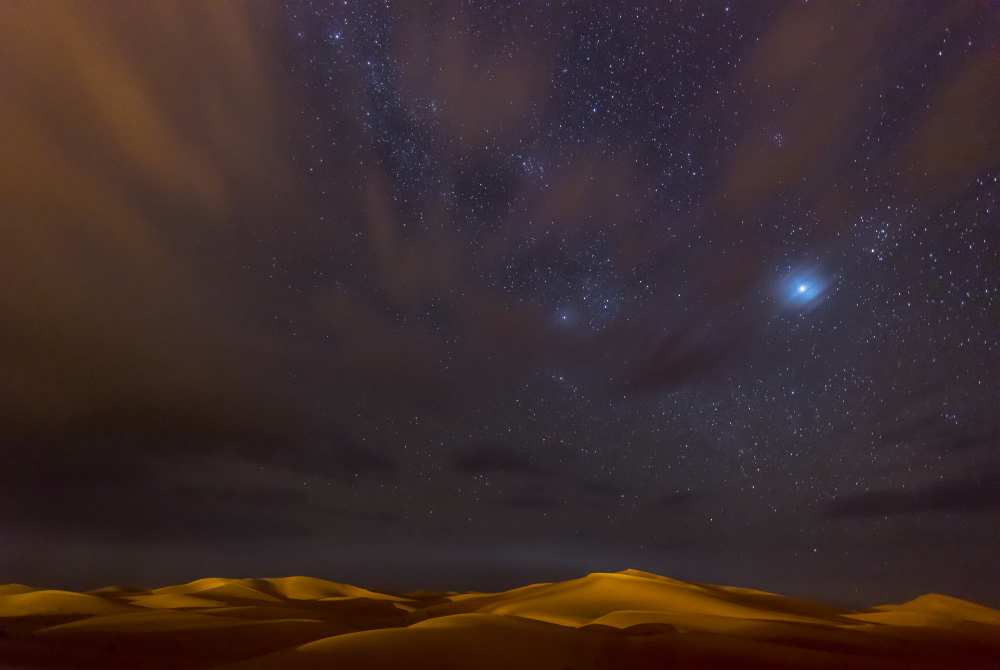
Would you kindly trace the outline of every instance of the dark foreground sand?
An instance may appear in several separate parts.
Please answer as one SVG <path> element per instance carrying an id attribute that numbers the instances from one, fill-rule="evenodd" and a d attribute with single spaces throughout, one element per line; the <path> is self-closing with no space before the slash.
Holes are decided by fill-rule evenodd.
<path id="1" fill-rule="evenodd" d="M 372 668 L 447 668 L 581 670 L 592 668 L 986 668 L 1000 669 L 1000 611 L 942 595 L 927 595 L 903 604 L 849 611 L 750 589 L 694 584 L 631 570 L 618 573 L 597 573 L 565 582 L 531 585 L 505 592 L 391 595 L 309 577 L 258 579 L 209 579 L 151 590 L 111 587 L 84 594 L 11 585 L 0 586 L 0 668 L 229 668 L 235 669 Z"/>

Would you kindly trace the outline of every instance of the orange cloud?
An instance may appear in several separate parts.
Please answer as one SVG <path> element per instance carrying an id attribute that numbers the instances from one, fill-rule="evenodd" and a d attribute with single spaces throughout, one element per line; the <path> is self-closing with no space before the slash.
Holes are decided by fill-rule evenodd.
<path id="1" fill-rule="evenodd" d="M 14 0 L 0 5 L 0 77 L 6 90 L 0 102 L 0 121 L 6 136 L 0 181 L 5 243 L 0 248 L 0 315 L 7 333 L 0 356 L 7 378 L 0 388 L 0 403 L 19 417 L 69 415 L 125 397 L 157 397 L 181 392 L 208 393 L 240 366 L 233 354 L 249 339 L 225 318 L 226 306 L 215 304 L 203 287 L 220 279 L 182 248 L 217 240 L 232 218 L 241 214 L 247 194 L 281 187 L 285 162 L 279 150 L 280 124 L 271 41 L 243 4 L 168 2 L 148 4 L 96 3 L 39 3 Z"/>
<path id="2" fill-rule="evenodd" d="M 951 82 L 927 104 L 927 109 L 904 151 L 901 170 L 907 173 L 909 187 L 919 192 L 923 198 L 946 199 L 985 169 L 1000 165 L 1000 59 L 1000 50 L 992 49 L 971 58 Z"/>

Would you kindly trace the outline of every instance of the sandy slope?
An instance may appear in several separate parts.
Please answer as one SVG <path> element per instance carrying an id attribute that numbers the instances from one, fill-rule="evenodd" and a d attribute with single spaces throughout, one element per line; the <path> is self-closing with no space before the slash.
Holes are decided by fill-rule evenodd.
<path id="1" fill-rule="evenodd" d="M 58 590 L 36 590 L 22 593 L 14 593 L 10 595 L 0 595 L 0 618 L 42 616 L 88 616 L 114 614 L 129 609 L 125 605 L 113 602 L 97 596 Z"/>
<path id="2" fill-rule="evenodd" d="M 980 605 L 949 596 L 937 594 L 928 594 L 899 605 L 882 605 L 866 612 L 851 614 L 851 618 L 870 622 L 902 626 L 929 626 L 949 628 L 972 622 L 996 626 L 1000 626 L 1000 612 Z"/>
<path id="3" fill-rule="evenodd" d="M 535 584 L 497 593 L 413 593 L 402 597 L 311 577 L 251 579 L 208 578 L 151 590 L 111 587 L 83 594 L 13 585 L 0 586 L 0 668 L 225 668 L 244 670 L 326 668 L 516 668 L 520 670 L 610 668 L 996 668 L 1000 653 L 1000 611 L 935 593 L 904 603 L 853 612 L 752 589 L 688 583 L 634 570 L 594 574 L 562 582 Z"/>
<path id="4" fill-rule="evenodd" d="M 36 590 L 31 587 L 20 584 L 11 583 L 13 584 L 0 585 L 0 596 L 15 595 L 30 592 Z"/>
<path id="5" fill-rule="evenodd" d="M 762 592 L 739 592 L 718 587 L 690 584 L 634 571 L 619 573 L 594 573 L 582 578 L 544 586 L 515 594 L 509 594 L 494 602 L 476 607 L 478 611 L 518 616 L 571 626 L 585 625 L 618 610 L 644 610 L 656 612 L 677 612 L 687 614 L 724 616 L 741 619 L 758 619 L 823 623 L 837 620 L 838 611 L 822 606 L 805 603 Z M 477 604 L 474 599 L 462 601 L 462 605 Z"/>

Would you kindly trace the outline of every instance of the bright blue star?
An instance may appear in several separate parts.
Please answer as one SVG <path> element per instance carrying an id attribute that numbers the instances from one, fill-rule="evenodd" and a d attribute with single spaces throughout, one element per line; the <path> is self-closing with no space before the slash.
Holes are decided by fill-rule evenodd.
<path id="1" fill-rule="evenodd" d="M 831 280 L 823 277 L 817 269 L 804 269 L 800 268 L 789 273 L 780 285 L 779 294 L 782 302 L 789 306 L 801 308 L 809 307 L 816 303 L 825 295 L 831 284 Z"/>

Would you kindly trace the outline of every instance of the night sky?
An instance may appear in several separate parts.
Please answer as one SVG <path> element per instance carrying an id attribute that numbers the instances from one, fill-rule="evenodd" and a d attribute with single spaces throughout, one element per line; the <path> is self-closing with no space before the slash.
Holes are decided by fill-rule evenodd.
<path id="1" fill-rule="evenodd" d="M 496 588 L 633 567 L 688 580 L 746 585 L 851 604 L 897 600 L 933 590 L 1000 605 L 1000 4 L 986 0 L 726 2 L 418 2 L 360 1 L 86 3 L 7 0 L 0 7 L 0 221 L 0 580 L 86 589 L 109 583 L 162 584 L 204 576 L 307 574 L 382 588 Z"/>

